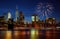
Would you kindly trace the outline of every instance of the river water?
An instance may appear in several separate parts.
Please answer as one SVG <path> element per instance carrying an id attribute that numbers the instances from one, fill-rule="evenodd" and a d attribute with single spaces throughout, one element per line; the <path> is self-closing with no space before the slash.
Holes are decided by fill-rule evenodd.
<path id="1" fill-rule="evenodd" d="M 24 31 L 26 30 L 16 31 L 0 31 L 0 39 L 60 39 L 60 30 L 36 30 L 32 29 L 34 30 Z"/>

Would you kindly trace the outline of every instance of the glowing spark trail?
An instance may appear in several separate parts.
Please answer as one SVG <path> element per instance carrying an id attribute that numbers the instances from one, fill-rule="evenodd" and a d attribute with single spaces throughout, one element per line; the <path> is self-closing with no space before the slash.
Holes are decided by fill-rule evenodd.
<path id="1" fill-rule="evenodd" d="M 54 9 L 53 5 L 50 3 L 38 3 L 36 6 L 36 13 L 40 16 L 44 17 L 45 15 L 46 18 L 50 16 L 51 16 L 52 13 Z"/>

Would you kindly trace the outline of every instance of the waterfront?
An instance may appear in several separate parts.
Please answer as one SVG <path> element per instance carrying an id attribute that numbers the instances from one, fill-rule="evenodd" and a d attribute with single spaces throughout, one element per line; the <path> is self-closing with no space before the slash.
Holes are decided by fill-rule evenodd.
<path id="1" fill-rule="evenodd" d="M 60 30 L 32 30 L 24 31 L 26 30 L 22 30 L 20 31 L 0 31 L 0 39 L 60 39 L 59 35 L 60 37 Z"/>

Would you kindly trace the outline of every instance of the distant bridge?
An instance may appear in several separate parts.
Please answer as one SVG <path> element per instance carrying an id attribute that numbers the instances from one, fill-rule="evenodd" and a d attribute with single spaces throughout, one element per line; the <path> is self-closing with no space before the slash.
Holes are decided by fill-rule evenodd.
<path id="1" fill-rule="evenodd" d="M 16 27 L 13 29 L 18 31 L 19 30 L 28 30 L 33 29 L 44 30 L 60 30 L 60 27 L 50 28 L 52 27 L 43 28 L 39 29 L 41 28 L 35 28 L 31 27 L 33 28 L 25 27 Z M 3 30 L 7 30 L 9 29 L 5 27 L 1 27 L 0 30 L 5 31 Z"/>

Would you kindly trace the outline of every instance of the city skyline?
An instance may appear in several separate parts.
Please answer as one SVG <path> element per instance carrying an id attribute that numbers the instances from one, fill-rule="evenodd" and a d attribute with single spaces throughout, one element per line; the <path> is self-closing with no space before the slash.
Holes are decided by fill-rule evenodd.
<path id="1" fill-rule="evenodd" d="M 60 34 L 60 1 L 58 0 L 0 0 L 0 38 L 3 39 L 60 39 L 60 36 L 59 38 Z"/>
<path id="2" fill-rule="evenodd" d="M 25 17 L 25 20 L 31 21 L 31 15 L 36 13 L 34 13 L 34 9 L 33 9 L 37 4 L 37 3 L 41 2 L 45 3 L 48 2 L 48 3 L 52 3 L 55 8 L 54 14 L 53 12 L 52 14 L 52 19 L 53 17 L 56 18 L 57 21 L 60 22 L 60 14 L 59 7 L 60 9 L 59 5 L 60 7 L 59 2 L 58 0 L 57 1 L 55 0 L 51 1 L 53 0 L 47 1 L 49 0 L 43 1 L 45 0 L 29 0 L 31 1 L 25 0 L 27 1 L 21 0 L 12 0 L 14 1 L 10 0 L 4 0 L 6 1 L 2 0 L 0 2 L 1 7 L 0 5 L 0 16 L 3 15 L 4 12 L 8 13 L 9 10 L 9 8 L 12 15 L 12 18 L 15 18 L 16 8 L 17 5 L 19 11 L 22 11 Z M 7 3 L 8 3 L 8 4 L 7 5 Z"/>

